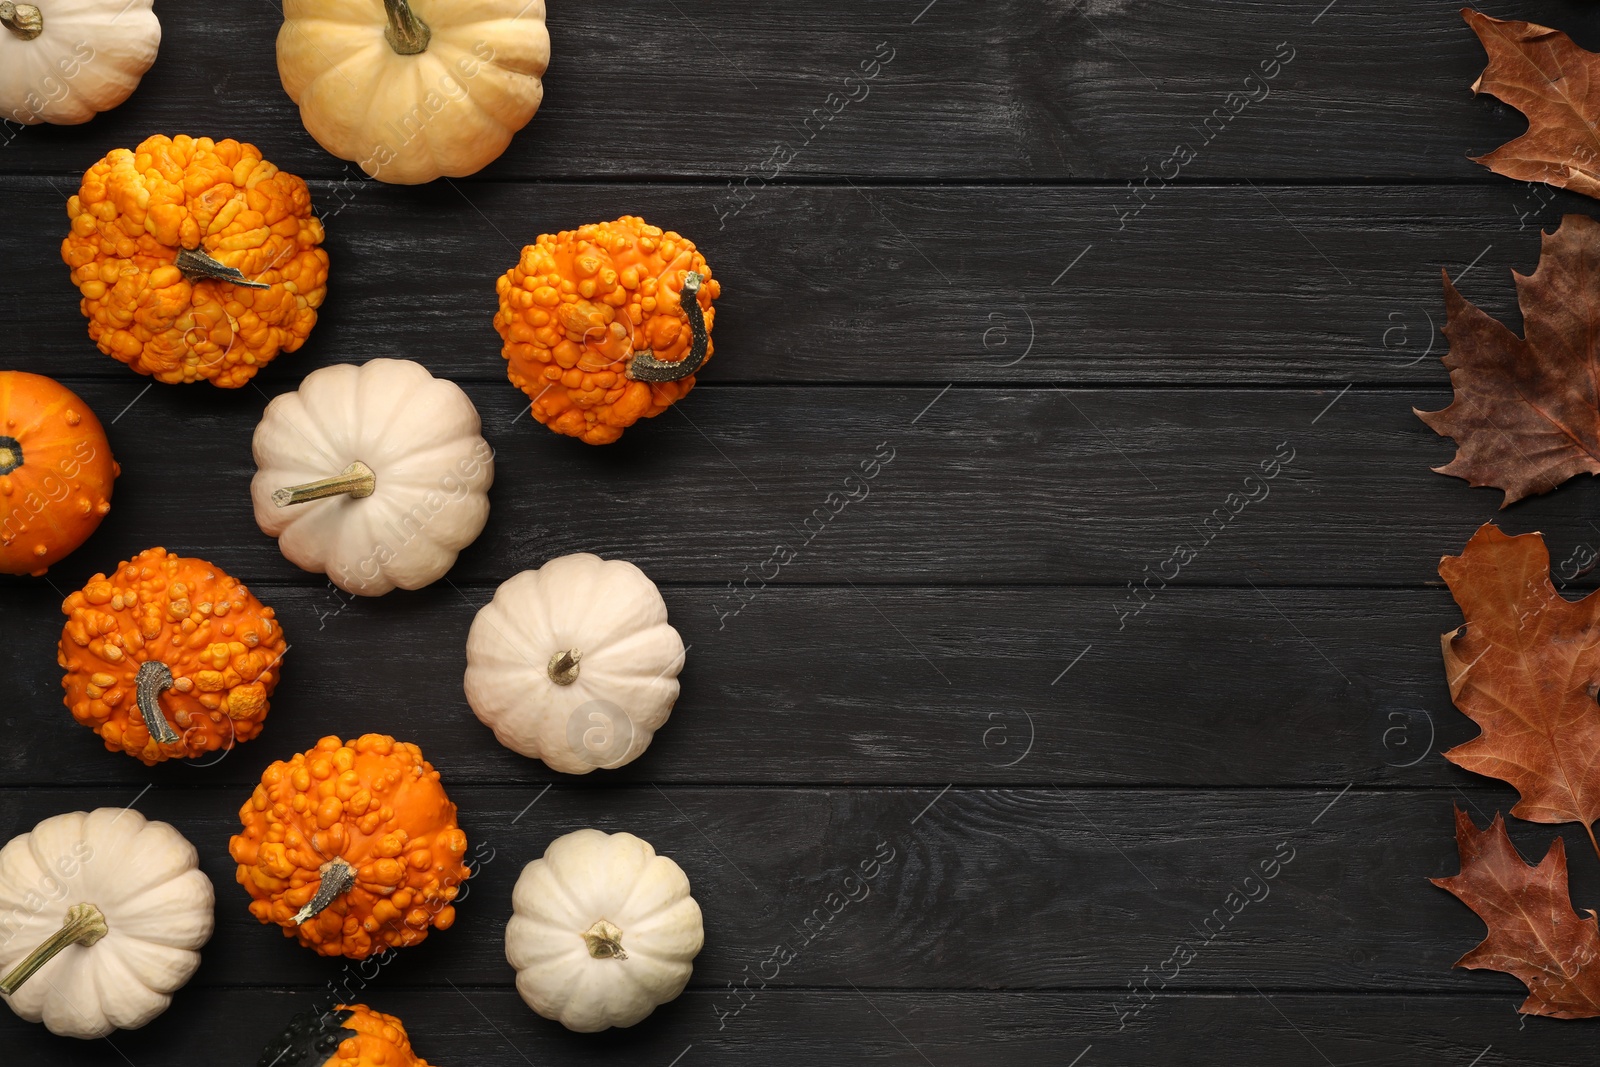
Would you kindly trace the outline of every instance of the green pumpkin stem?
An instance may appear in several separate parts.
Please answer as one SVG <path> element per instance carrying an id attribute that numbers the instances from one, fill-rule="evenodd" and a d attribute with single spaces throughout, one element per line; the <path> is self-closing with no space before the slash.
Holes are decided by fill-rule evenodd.
<path id="1" fill-rule="evenodd" d="M 338 495 L 347 495 L 356 500 L 371 496 L 376 488 L 376 473 L 368 466 L 360 461 L 355 461 L 338 475 L 313 482 L 274 491 L 272 495 L 273 504 L 281 508 Z"/>
<path id="2" fill-rule="evenodd" d="M 22 466 L 24 461 L 23 451 L 20 444 L 14 437 L 0 436 L 0 476 L 8 474 Z"/>
<path id="3" fill-rule="evenodd" d="M 598 959 L 628 959 L 627 954 L 621 946 L 622 931 L 613 924 L 604 919 L 600 919 L 582 935 L 591 957 Z"/>
<path id="4" fill-rule="evenodd" d="M 173 744 L 181 739 L 165 718 L 159 702 L 159 695 L 174 686 L 174 678 L 169 667 L 162 662 L 151 660 L 141 664 L 136 676 L 136 705 L 151 738 L 160 744 Z"/>
<path id="5" fill-rule="evenodd" d="M 680 297 L 680 305 L 690 323 L 693 339 L 689 353 L 680 361 L 662 361 L 655 358 L 653 351 L 647 350 L 635 354 L 627 367 L 626 374 L 629 379 L 650 383 L 677 381 L 694 374 L 704 362 L 708 354 L 709 336 L 697 296 L 704 278 L 699 273 L 691 271 L 686 274 Z"/>
<path id="6" fill-rule="evenodd" d="M 549 660 L 547 666 L 547 674 L 555 684 L 563 686 L 569 685 L 578 679 L 582 652 L 575 648 L 555 653 Z"/>
<path id="7" fill-rule="evenodd" d="M 293 918 L 296 924 L 305 922 L 321 913 L 339 896 L 353 888 L 356 883 L 357 873 L 354 867 L 341 858 L 336 858 L 322 865 L 318 887 L 314 896 Z"/>
<path id="8" fill-rule="evenodd" d="M 191 283 L 205 279 L 229 282 L 238 287 L 262 290 L 269 290 L 272 284 L 250 280 L 237 268 L 226 266 L 201 249 L 180 249 L 176 255 L 174 263 Z"/>
<path id="9" fill-rule="evenodd" d="M 388 23 L 385 38 L 395 53 L 402 55 L 420 54 L 428 48 L 431 38 L 431 30 L 414 12 L 406 0 L 384 0 Z"/>
<path id="10" fill-rule="evenodd" d="M 0 995 L 10 996 L 60 952 L 71 945 L 92 946 L 107 934 L 108 928 L 105 918 L 97 906 L 89 903 L 79 903 L 69 908 L 62 928 L 21 961 L 10 973 L 0 980 Z"/>
<path id="11" fill-rule="evenodd" d="M 27 41 L 38 37 L 43 32 L 43 21 L 41 9 L 33 4 L 17 4 L 7 0 L 0 0 L 0 24 L 21 40 Z"/>

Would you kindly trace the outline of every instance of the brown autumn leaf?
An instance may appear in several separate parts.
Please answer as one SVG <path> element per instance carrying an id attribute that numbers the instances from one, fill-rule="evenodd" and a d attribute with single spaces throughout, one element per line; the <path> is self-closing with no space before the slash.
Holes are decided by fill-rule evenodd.
<path id="1" fill-rule="evenodd" d="M 1489 828 L 1480 832 L 1465 811 L 1455 808 L 1456 827 L 1461 866 L 1459 875 L 1429 880 L 1455 895 L 1483 919 L 1489 929 L 1486 938 L 1454 964 L 1459 968 L 1496 970 L 1511 974 L 1526 985 L 1530 992 L 1520 1012 L 1562 1018 L 1586 1018 L 1600 1015 L 1600 929 L 1594 911 L 1581 918 L 1571 906 L 1564 842 L 1558 836 L 1538 866 L 1527 865 L 1510 841 L 1498 812 Z"/>
<path id="2" fill-rule="evenodd" d="M 1448 316 L 1444 332 L 1451 348 L 1444 357 L 1454 391 L 1453 403 L 1438 412 L 1414 412 L 1440 435 L 1454 438 L 1458 447 L 1455 459 L 1435 471 L 1465 479 L 1473 486 L 1492 486 L 1504 490 L 1502 508 L 1526 496 L 1550 491 L 1577 473 L 1600 473 L 1600 223 L 1585 216 L 1567 215 L 1555 233 L 1543 233 L 1539 266 L 1530 277 L 1513 272 L 1524 320 L 1525 340 L 1461 296 L 1445 273 L 1443 280 Z"/>
<path id="3" fill-rule="evenodd" d="M 1530 126 L 1525 134 L 1474 161 L 1512 179 L 1542 182 L 1600 198 L 1600 134 L 1595 125 L 1600 116 L 1600 56 L 1578 47 L 1565 33 L 1524 21 L 1502 21 L 1465 7 L 1461 14 L 1476 33 L 1488 54 L 1489 64 L 1472 87 L 1474 92 L 1491 94 L 1525 114 Z"/>
<path id="4" fill-rule="evenodd" d="M 1473 535 L 1460 556 L 1442 558 L 1438 569 L 1465 616 L 1465 624 L 1440 638 L 1453 703 L 1482 728 L 1477 737 L 1444 753 L 1447 759 L 1468 770 L 1507 781 L 1522 794 L 1511 814 L 1538 823 L 1578 822 L 1594 837 L 1593 824 L 1600 815 L 1600 707 L 1594 695 L 1600 680 L 1600 592 L 1575 603 L 1562 598 L 1550 581 L 1548 552 L 1539 533 L 1509 536 L 1487 522 Z"/>

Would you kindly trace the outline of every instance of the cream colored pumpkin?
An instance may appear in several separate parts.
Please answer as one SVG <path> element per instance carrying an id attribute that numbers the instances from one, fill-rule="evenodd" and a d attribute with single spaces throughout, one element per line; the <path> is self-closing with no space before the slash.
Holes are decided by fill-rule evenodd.
<path id="1" fill-rule="evenodd" d="M 89 813 L 75 812 L 50 817 L 0 848 L 0 992 L 14 1013 L 59 1035 L 87 1039 L 144 1026 L 169 1007 L 173 993 L 187 982 L 200 963 L 199 949 L 209 940 L 213 927 L 214 887 L 198 866 L 196 849 L 169 823 L 150 821 L 132 809 L 102 808 Z"/>
<path id="2" fill-rule="evenodd" d="M 398 588 L 419 589 L 443 576 L 486 525 L 494 470 L 493 451 L 480 434 L 481 420 L 472 402 L 458 386 L 407 360 L 375 359 L 361 366 L 342 364 L 321 368 L 306 376 L 299 390 L 273 398 L 255 432 L 252 445 L 258 470 L 250 485 L 256 519 L 262 531 L 277 538 L 284 556 L 307 571 L 326 573 L 335 586 L 357 595 L 377 596 Z"/>
<path id="3" fill-rule="evenodd" d="M 162 29 L 149 0 L 34 0 L 30 4 L 0 0 L 0 118 L 23 124 L 80 124 L 124 102 L 156 59 Z"/>
<path id="4" fill-rule="evenodd" d="M 284 89 L 300 109 L 304 128 L 331 154 L 357 163 L 368 176 L 387 182 L 410 184 L 473 174 L 497 158 L 539 108 L 550 49 L 541 0 L 284 0 L 285 21 L 277 38 L 278 69 Z"/>
<path id="5" fill-rule="evenodd" d="M 686 655 L 680 634 L 667 621 L 667 607 L 654 583 L 633 563 L 582 553 L 555 558 L 538 569 L 519 573 L 501 585 L 490 603 L 479 611 L 469 632 L 464 686 L 469 705 L 503 745 L 526 756 L 541 759 L 554 770 L 575 774 L 622 766 L 641 755 L 670 714 L 680 689 L 677 679 Z"/>
<path id="6" fill-rule="evenodd" d="M 658 1006 L 679 997 L 692 973 L 692 961 L 704 944 L 702 915 L 683 870 L 670 858 L 657 855 L 650 844 L 631 834 L 582 829 L 556 839 L 541 858 L 526 865 L 513 892 L 513 915 L 505 930 L 506 958 L 517 972 L 516 989 L 534 1011 L 575 1031 L 590 1032 L 638 1024 Z"/>

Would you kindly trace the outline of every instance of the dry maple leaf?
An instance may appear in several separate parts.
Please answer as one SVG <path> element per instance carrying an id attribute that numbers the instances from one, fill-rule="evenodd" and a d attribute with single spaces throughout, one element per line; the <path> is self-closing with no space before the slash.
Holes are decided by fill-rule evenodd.
<path id="1" fill-rule="evenodd" d="M 1524 1013 L 1562 1018 L 1590 1018 L 1600 1014 L 1600 929 L 1593 911 L 1581 918 L 1571 906 L 1564 842 L 1558 836 L 1538 866 L 1527 865 L 1510 841 L 1498 812 L 1489 828 L 1480 832 L 1465 811 L 1455 810 L 1461 873 L 1452 877 L 1429 879 L 1466 903 L 1488 926 L 1487 938 L 1457 961 L 1455 967 L 1498 970 L 1513 975 L 1527 986 L 1530 994 L 1519 1010 Z"/>
<path id="2" fill-rule="evenodd" d="M 1448 316 L 1444 332 L 1451 347 L 1442 360 L 1449 369 L 1455 398 L 1443 411 L 1414 413 L 1439 434 L 1454 438 L 1458 447 L 1455 459 L 1435 471 L 1465 479 L 1473 486 L 1492 486 L 1504 490 L 1502 508 L 1526 496 L 1547 492 L 1578 473 L 1600 473 L 1600 223 L 1585 216 L 1567 215 L 1555 233 L 1543 233 L 1539 267 L 1530 277 L 1513 272 L 1524 320 L 1524 340 L 1460 295 L 1446 273 L 1443 278 Z"/>
<path id="3" fill-rule="evenodd" d="M 1522 794 L 1511 814 L 1538 823 L 1578 822 L 1594 837 L 1592 825 L 1600 813 L 1600 706 L 1593 695 L 1600 680 L 1600 592 L 1573 603 L 1560 596 L 1549 580 L 1549 555 L 1540 534 L 1509 536 L 1488 522 L 1476 532 L 1459 556 L 1442 558 L 1438 569 L 1465 616 L 1465 624 L 1440 638 L 1452 700 L 1482 729 L 1477 737 L 1444 753 L 1446 758 L 1468 770 L 1507 781 Z"/>
<path id="4" fill-rule="evenodd" d="M 1474 92 L 1491 94 L 1525 114 L 1530 124 L 1527 133 L 1474 161 L 1513 179 L 1543 182 L 1600 198 L 1600 134 L 1595 124 L 1600 117 L 1600 56 L 1578 47 L 1565 33 L 1528 22 L 1499 20 L 1470 9 L 1462 9 L 1462 15 L 1477 34 L 1488 55 L 1489 64 L 1472 87 Z"/>

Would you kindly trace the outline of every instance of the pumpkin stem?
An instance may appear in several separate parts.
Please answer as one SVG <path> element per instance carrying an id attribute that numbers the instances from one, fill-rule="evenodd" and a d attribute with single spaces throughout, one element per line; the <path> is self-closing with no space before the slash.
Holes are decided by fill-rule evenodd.
<path id="1" fill-rule="evenodd" d="M 697 297 L 703 278 L 699 273 L 692 271 L 686 273 L 680 297 L 680 305 L 688 319 L 694 337 L 689 353 L 680 361 L 658 361 L 650 349 L 634 355 L 625 372 L 627 377 L 633 380 L 655 383 L 677 381 L 694 374 L 705 361 L 709 345 L 709 336 Z"/>
<path id="2" fill-rule="evenodd" d="M 158 744 L 172 744 L 181 739 L 165 718 L 159 703 L 159 695 L 174 686 L 174 677 L 169 667 L 162 662 L 151 660 L 141 664 L 136 676 L 136 704 L 148 732 Z"/>
<path id="3" fill-rule="evenodd" d="M 108 926 L 102 913 L 93 903 L 80 903 L 69 907 L 62 928 L 21 961 L 15 968 L 0 981 L 0 995 L 11 996 L 30 978 L 61 951 L 70 945 L 92 946 L 107 934 Z"/>
<path id="4" fill-rule="evenodd" d="M 293 921 L 297 924 L 302 923 L 319 914 L 339 896 L 353 888 L 357 880 L 356 869 L 341 858 L 336 858 L 321 866 L 318 887 L 314 896 L 295 916 Z"/>
<path id="5" fill-rule="evenodd" d="M 37 6 L 30 4 L 16 4 L 8 0 L 0 0 L 0 23 L 21 40 L 31 40 L 38 37 L 43 31 L 42 11 Z"/>
<path id="6" fill-rule="evenodd" d="M 611 923 L 604 919 L 600 919 L 587 931 L 582 935 L 592 957 L 598 959 L 612 958 L 617 959 L 624 959 L 628 958 L 621 944 L 622 931 Z"/>
<path id="7" fill-rule="evenodd" d="M 361 461 L 355 461 L 338 475 L 317 481 L 274 491 L 272 495 L 273 503 L 280 508 L 337 495 L 347 495 L 354 499 L 370 497 L 375 491 L 375 472 Z"/>
<path id="8" fill-rule="evenodd" d="M 572 684 L 579 677 L 579 664 L 582 654 L 577 648 L 556 653 L 550 659 L 547 666 L 547 672 L 551 680 L 557 685 L 564 686 Z"/>
<path id="9" fill-rule="evenodd" d="M 225 281 L 244 288 L 266 290 L 271 288 L 270 283 L 251 281 L 237 268 L 229 267 L 216 260 L 202 249 L 180 249 L 175 258 L 175 264 L 191 283 L 205 279 Z"/>
<path id="10" fill-rule="evenodd" d="M 384 0 L 388 23 L 384 38 L 398 55 L 412 55 L 422 53 L 427 49 L 431 39 L 431 30 L 411 9 L 407 0 Z"/>
<path id="11" fill-rule="evenodd" d="M 6 475 L 23 465 L 23 453 L 20 443 L 14 437 L 0 436 L 0 476 Z"/>

